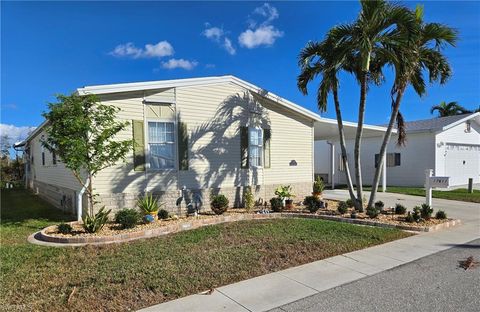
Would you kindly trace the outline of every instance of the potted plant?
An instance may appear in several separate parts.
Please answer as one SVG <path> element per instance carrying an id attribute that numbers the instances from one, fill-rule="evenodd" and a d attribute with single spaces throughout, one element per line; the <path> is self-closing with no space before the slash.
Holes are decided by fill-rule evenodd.
<path id="1" fill-rule="evenodd" d="M 158 199 L 151 194 L 146 193 L 144 197 L 139 199 L 137 203 L 137 206 L 143 211 L 145 215 L 150 215 L 153 219 L 154 220 L 158 220 L 158 211 L 161 205 L 161 204 L 158 203 Z"/>
<path id="2" fill-rule="evenodd" d="M 321 179 L 318 175 L 313 184 L 313 190 L 312 195 L 318 198 L 321 198 L 325 185 L 322 179 Z"/>
<path id="3" fill-rule="evenodd" d="M 280 186 L 276 189 L 275 194 L 279 197 L 282 202 L 283 206 L 288 209 L 292 209 L 293 207 L 293 201 L 291 198 L 296 196 L 292 193 L 292 189 L 290 185 L 286 185 L 288 186 Z"/>

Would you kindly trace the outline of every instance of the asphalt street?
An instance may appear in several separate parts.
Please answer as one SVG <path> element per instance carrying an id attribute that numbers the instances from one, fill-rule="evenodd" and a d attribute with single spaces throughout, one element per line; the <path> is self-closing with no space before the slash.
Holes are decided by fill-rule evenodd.
<path id="1" fill-rule="evenodd" d="M 330 312 L 339 311 L 453 311 L 480 311 L 480 265 L 466 270 L 459 266 L 459 262 L 473 256 L 476 261 L 480 261 L 480 238 L 467 244 L 455 246 L 452 248 L 417 260 L 395 268 L 331 289 L 272 310 L 271 312 L 297 311 L 314 312 L 326 311 Z"/>

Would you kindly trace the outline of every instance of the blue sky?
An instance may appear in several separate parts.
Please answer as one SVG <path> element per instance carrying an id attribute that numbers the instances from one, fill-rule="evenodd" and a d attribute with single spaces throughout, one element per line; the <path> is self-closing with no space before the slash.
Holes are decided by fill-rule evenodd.
<path id="1" fill-rule="evenodd" d="M 301 95 L 296 86 L 296 77 L 299 71 L 296 62 L 299 50 L 310 40 L 321 40 L 329 28 L 340 23 L 353 21 L 360 10 L 358 2 L 105 2 L 1 2 L 1 121 L 3 131 L 22 134 L 26 129 L 17 127 L 38 125 L 42 120 L 41 114 L 46 108 L 46 103 L 54 100 L 53 94 L 73 92 L 78 86 L 232 74 L 275 93 L 316 112 L 314 85 L 307 97 Z M 426 97 L 420 99 L 409 89 L 401 108 L 408 120 L 430 118 L 429 107 L 443 101 L 457 101 L 468 108 L 477 108 L 480 103 L 480 2 L 418 2 L 409 1 L 403 3 L 413 8 L 418 3 L 425 6 L 425 20 L 445 23 L 459 30 L 460 39 L 456 48 L 447 48 L 445 52 L 452 64 L 454 75 L 446 86 L 430 86 Z M 367 100 L 366 122 L 373 124 L 386 123 L 389 113 L 389 92 L 392 80 L 390 76 L 384 85 L 370 89 Z M 350 76 L 342 75 L 340 95 L 345 120 L 356 121 L 359 87 Z M 331 106 L 324 116 L 334 118 L 334 111 Z"/>

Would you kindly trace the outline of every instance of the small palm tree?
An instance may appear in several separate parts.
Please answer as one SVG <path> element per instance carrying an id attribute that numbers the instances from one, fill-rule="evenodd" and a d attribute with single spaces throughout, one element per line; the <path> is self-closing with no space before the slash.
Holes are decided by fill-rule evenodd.
<path id="1" fill-rule="evenodd" d="M 398 128 L 398 139 L 397 144 L 402 146 L 405 142 L 405 125 L 402 117 L 399 111 L 401 102 L 406 89 L 410 84 L 419 96 L 426 94 L 426 85 L 424 77 L 424 72 L 428 72 L 430 83 L 437 82 L 444 85 L 451 76 L 451 69 L 448 60 L 440 51 L 447 45 L 454 46 L 457 39 L 457 32 L 453 29 L 445 25 L 437 23 L 424 23 L 423 18 L 423 8 L 418 5 L 414 13 L 416 24 L 416 30 L 413 32 L 406 29 L 400 29 L 397 35 L 409 38 L 408 44 L 397 46 L 391 45 L 387 50 L 385 61 L 391 65 L 395 71 L 395 79 L 391 90 L 392 104 L 392 110 L 388 127 L 383 139 L 379 155 L 379 159 L 383 159 L 391 134 L 395 122 L 397 122 Z M 372 190 L 368 204 L 371 208 L 375 200 L 377 190 L 382 166 L 377 166 L 372 185 Z"/>
<path id="2" fill-rule="evenodd" d="M 443 117 L 450 116 L 472 113 L 472 111 L 468 110 L 454 101 L 447 103 L 443 101 L 438 105 L 432 106 L 430 113 L 432 114 L 436 111 L 438 111 L 439 117 Z"/>

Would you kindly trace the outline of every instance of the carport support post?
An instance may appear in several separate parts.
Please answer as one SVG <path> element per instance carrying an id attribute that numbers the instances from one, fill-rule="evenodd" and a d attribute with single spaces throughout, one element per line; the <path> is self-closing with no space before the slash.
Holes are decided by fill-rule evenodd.
<path id="1" fill-rule="evenodd" d="M 426 204 L 430 206 L 431 208 L 432 204 L 432 188 L 430 185 L 430 179 L 433 175 L 433 169 L 428 169 L 425 171 L 426 175 L 425 187 L 426 195 Z"/>
<path id="2" fill-rule="evenodd" d="M 387 153 L 384 153 L 382 160 L 382 192 L 386 192 L 386 188 L 387 178 L 386 179 L 387 172 L 387 168 L 386 159 Z"/>
<path id="3" fill-rule="evenodd" d="M 335 172 L 335 146 L 333 142 L 327 142 L 330 146 L 330 156 L 331 160 L 330 173 L 330 178 L 331 188 L 332 190 L 335 189 L 335 178 L 334 180 Z"/>

